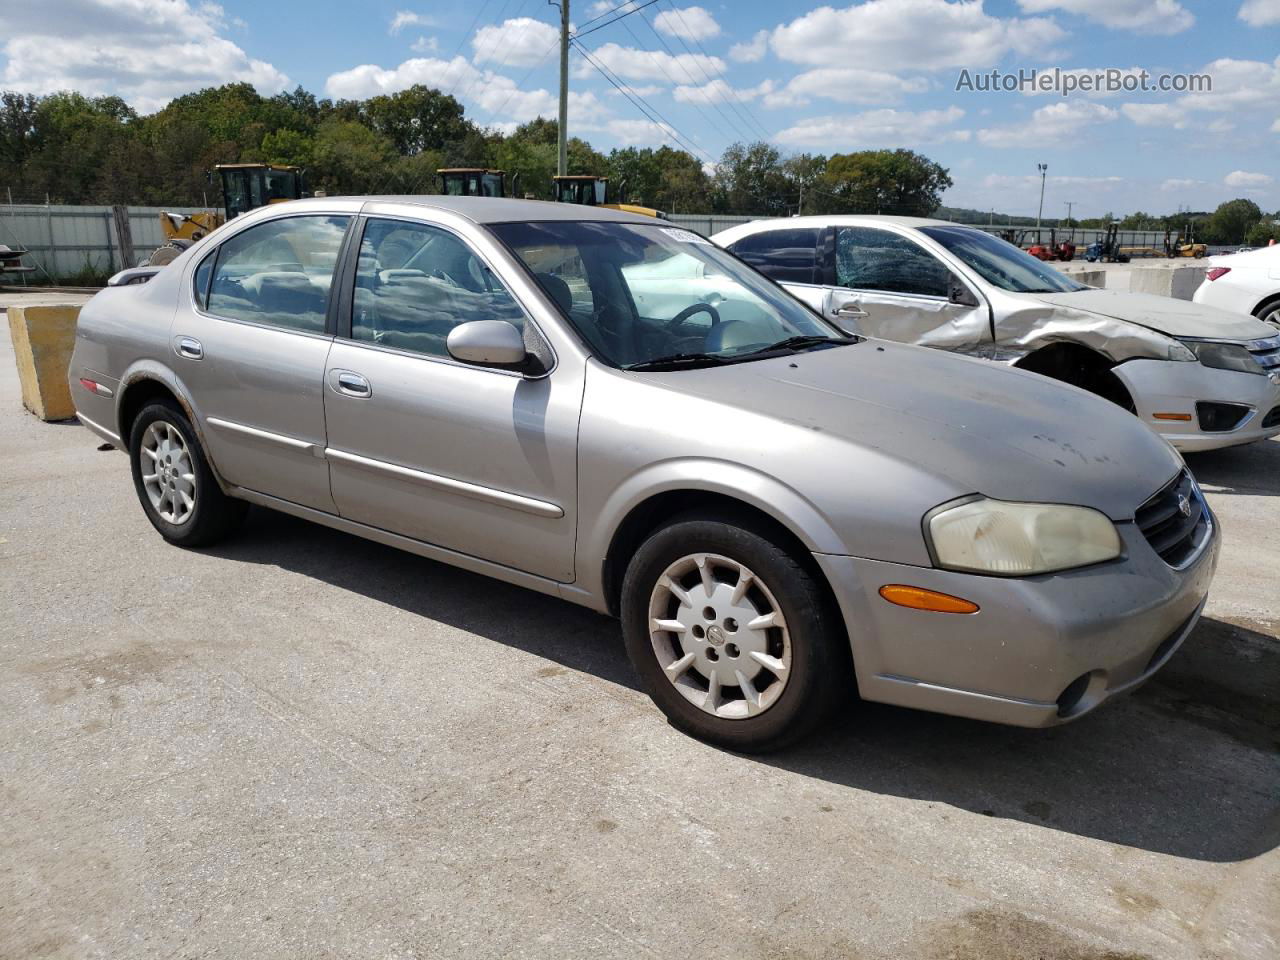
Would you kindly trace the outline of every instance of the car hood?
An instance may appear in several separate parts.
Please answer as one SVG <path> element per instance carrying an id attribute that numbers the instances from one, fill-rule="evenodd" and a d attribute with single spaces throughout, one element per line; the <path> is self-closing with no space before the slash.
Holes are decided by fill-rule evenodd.
<path id="1" fill-rule="evenodd" d="M 1217 338 L 1243 341 L 1267 337 L 1274 332 L 1271 327 L 1252 317 L 1186 301 L 1157 295 L 1107 290 L 1088 290 L 1075 292 L 1033 295 L 1036 299 L 1053 305 L 1096 314 L 1142 326 L 1173 337 Z"/>
<path id="2" fill-rule="evenodd" d="M 645 375 L 680 392 L 838 438 L 933 475 L 957 496 L 978 493 L 1005 500 L 1078 504 L 1097 508 L 1117 520 L 1125 520 L 1181 468 L 1181 459 L 1170 446 L 1129 413 L 1093 395 L 1043 377 L 987 361 L 958 357 L 941 351 L 871 339 L 858 344 L 721 367 Z M 838 463 L 814 464 L 811 469 L 839 470 Z"/>

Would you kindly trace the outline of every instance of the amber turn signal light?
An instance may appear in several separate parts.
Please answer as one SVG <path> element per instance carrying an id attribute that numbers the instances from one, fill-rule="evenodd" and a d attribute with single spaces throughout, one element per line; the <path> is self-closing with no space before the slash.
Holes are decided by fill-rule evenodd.
<path id="1" fill-rule="evenodd" d="M 942 613 L 971 614 L 979 611 L 979 606 L 971 601 L 931 590 L 905 585 L 892 584 L 883 586 L 879 589 L 879 594 L 890 603 L 908 608 Z"/>
<path id="2" fill-rule="evenodd" d="M 1168 421 L 1175 421 L 1188 422 L 1192 420 L 1192 415 L 1183 413 L 1159 412 L 1152 415 L 1154 419 Z"/>

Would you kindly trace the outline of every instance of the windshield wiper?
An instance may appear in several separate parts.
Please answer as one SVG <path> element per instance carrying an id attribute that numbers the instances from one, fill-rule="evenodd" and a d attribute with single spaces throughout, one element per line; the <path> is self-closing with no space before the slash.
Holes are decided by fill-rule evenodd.
<path id="1" fill-rule="evenodd" d="M 691 353 L 677 353 L 631 364 L 623 368 L 632 371 L 674 369 L 699 366 L 720 365 L 731 362 L 728 358 L 720 355 L 700 352 Z"/>
<path id="2" fill-rule="evenodd" d="M 799 335 L 787 338 L 766 346 L 761 347 L 737 356 L 756 355 L 775 351 L 790 350 L 797 350 L 807 347 L 831 343 L 853 343 L 862 338 L 855 337 L 836 337 L 824 335 Z"/>

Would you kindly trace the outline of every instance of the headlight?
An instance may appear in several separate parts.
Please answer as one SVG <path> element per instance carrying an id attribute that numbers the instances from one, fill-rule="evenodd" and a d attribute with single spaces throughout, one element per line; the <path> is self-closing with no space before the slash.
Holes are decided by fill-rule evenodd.
<path id="1" fill-rule="evenodd" d="M 1196 341 L 1188 340 L 1182 342 L 1204 366 L 1213 368 L 1262 375 L 1266 372 L 1245 345 L 1207 341 Z"/>
<path id="2" fill-rule="evenodd" d="M 937 565 L 951 570 L 1008 576 L 1034 575 L 1084 566 L 1120 557 L 1123 545 L 1113 522 L 1101 512 L 1081 506 L 1009 502 L 983 498 L 937 509 L 928 515 L 926 526 Z"/>

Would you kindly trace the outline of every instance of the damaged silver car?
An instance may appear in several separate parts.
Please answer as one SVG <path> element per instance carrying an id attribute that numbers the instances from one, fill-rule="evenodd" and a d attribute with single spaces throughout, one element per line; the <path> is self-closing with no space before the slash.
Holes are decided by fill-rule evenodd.
<path id="1" fill-rule="evenodd" d="M 879 216 L 827 216 L 758 221 L 722 231 L 712 239 L 780 283 L 836 323 L 870 336 L 922 345 L 1007 363 L 1078 386 L 1130 410 L 1182 451 L 1205 450 L 1251 442 L 1280 434 L 1280 340 L 1274 328 L 1253 318 L 1170 298 L 1089 288 L 997 237 L 980 230 L 943 221 Z M 715 297 L 714 283 L 706 283 L 702 296 Z"/>

